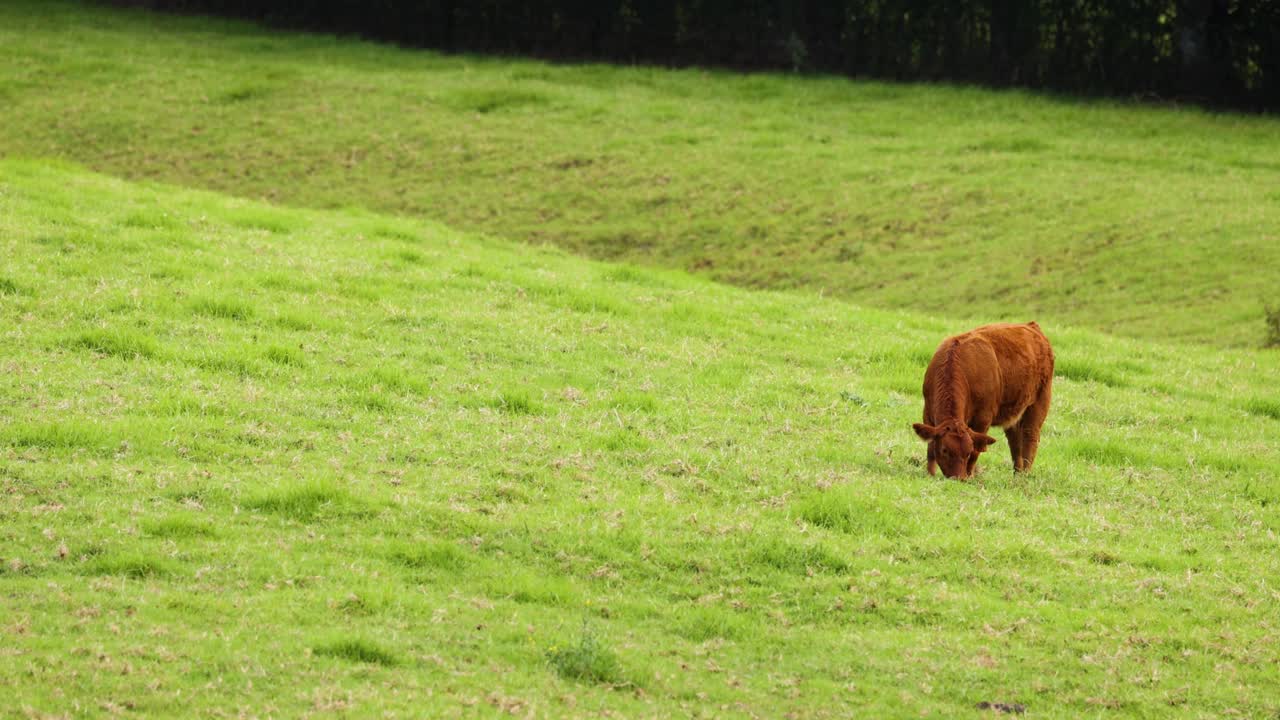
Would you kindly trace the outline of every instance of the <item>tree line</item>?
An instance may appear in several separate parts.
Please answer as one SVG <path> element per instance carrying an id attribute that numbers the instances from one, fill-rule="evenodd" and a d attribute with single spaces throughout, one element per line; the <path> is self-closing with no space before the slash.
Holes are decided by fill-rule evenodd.
<path id="1" fill-rule="evenodd" d="M 116 0 L 120 3 L 165 10 L 237 16 L 284 26 L 354 34 L 404 45 L 444 50 L 680 66 L 697 65 L 756 70 L 811 71 L 906 81 L 937 81 L 1020 87 L 1090 95 L 1131 96 L 1255 110 L 1280 109 L 1280 0 L 1258 0 L 876 0 Z"/>

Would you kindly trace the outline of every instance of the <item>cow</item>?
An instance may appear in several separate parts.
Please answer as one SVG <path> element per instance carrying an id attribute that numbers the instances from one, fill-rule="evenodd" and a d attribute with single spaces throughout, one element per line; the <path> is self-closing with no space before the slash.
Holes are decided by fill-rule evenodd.
<path id="1" fill-rule="evenodd" d="M 990 324 L 943 340 L 926 370 L 923 386 L 924 405 L 923 422 L 912 425 L 917 435 L 927 443 L 927 470 L 933 476 L 940 465 L 945 478 L 973 477 L 979 455 L 997 440 L 986 433 L 992 425 L 1002 427 L 1009 445 L 1015 473 L 1029 470 L 1035 460 L 1043 424 L 1049 409 L 1054 365 L 1053 348 L 1035 321 L 1024 324 Z"/>

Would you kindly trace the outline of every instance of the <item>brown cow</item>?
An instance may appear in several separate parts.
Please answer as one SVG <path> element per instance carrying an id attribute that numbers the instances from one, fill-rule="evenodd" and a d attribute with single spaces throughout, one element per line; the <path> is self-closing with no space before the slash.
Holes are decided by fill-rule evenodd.
<path id="1" fill-rule="evenodd" d="M 944 340 L 935 353 L 923 379 L 924 422 L 912 425 L 917 435 L 928 443 L 927 457 L 929 474 L 933 475 L 940 464 L 945 477 L 965 478 L 973 475 L 978 457 L 996 440 L 985 433 L 993 425 L 1004 428 L 1015 471 L 1029 470 L 1034 462 L 1042 426 L 1050 405 L 1054 358 L 1049 342 L 1036 322 L 1024 324 L 991 324 Z"/>

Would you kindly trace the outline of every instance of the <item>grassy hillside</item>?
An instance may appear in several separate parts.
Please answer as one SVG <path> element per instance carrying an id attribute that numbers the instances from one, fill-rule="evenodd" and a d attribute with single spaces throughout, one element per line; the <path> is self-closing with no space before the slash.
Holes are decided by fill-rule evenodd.
<path id="1" fill-rule="evenodd" d="M 931 350 L 953 323 L 862 309 L 811 294 L 751 293 L 664 271 L 592 263 L 552 250 L 530 250 L 413 221 L 357 212 L 294 211 L 206 193 L 140 185 L 31 162 L 2 161 L 0 165 L 0 669 L 7 711 L 21 714 L 469 716 L 508 713 L 539 716 L 962 716 L 980 702 L 1023 703 L 1035 717 L 1275 715 L 1279 710 L 1276 533 L 1280 531 L 1279 371 L 1262 353 L 1140 344 L 1044 323 L 1061 359 L 1053 409 L 1036 471 L 1013 478 L 1001 439 L 974 484 L 928 479 L 909 423 L 919 416 L 918 383 Z"/>
<path id="2" fill-rule="evenodd" d="M 299 205 L 367 208 L 439 219 L 453 226 L 611 258 L 694 270 L 714 278 L 752 286 L 813 288 L 879 307 L 998 319 L 1027 317 L 1161 340 L 1193 340 L 1221 346 L 1258 346 L 1264 335 L 1263 306 L 1280 304 L 1280 123 L 1273 119 L 1055 100 L 1021 94 L 824 79 L 573 66 L 443 56 L 320 37 L 267 32 L 239 24 L 88 8 L 74 3 L 15 0 L 0 5 L 0 156 L 56 156 L 129 178 L 149 178 Z"/>

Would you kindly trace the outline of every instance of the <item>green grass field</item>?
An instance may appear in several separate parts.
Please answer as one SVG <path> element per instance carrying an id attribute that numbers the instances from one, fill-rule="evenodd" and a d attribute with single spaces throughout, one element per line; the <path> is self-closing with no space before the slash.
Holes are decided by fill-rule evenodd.
<path id="1" fill-rule="evenodd" d="M 0 404 L 6 409 L 0 426 L 0 669 L 7 709 L 18 716 L 448 715 L 845 717 L 965 714 L 981 701 L 1023 703 L 1036 717 L 1273 715 L 1280 711 L 1277 642 L 1280 423 L 1275 362 L 1262 352 L 1169 347 L 1047 326 L 1061 358 L 1053 411 L 1036 471 L 1014 478 L 1000 441 L 976 484 L 930 480 L 909 423 L 918 418 L 921 369 L 950 322 L 859 308 L 811 294 L 747 292 L 660 270 L 601 264 L 372 213 L 293 210 L 159 185 L 136 185 L 38 161 L 0 161 Z"/>
<path id="2" fill-rule="evenodd" d="M 0 713 L 5 717 L 981 717 L 980 702 L 1024 705 L 1027 717 L 1280 717 L 1280 361 L 1260 344 L 1263 306 L 1279 304 L 1280 126 L 1275 120 L 1058 100 L 962 89 L 449 57 L 200 19 L 20 0 L 0 4 Z M 1035 471 L 1014 477 L 1002 434 L 972 483 L 929 478 L 915 433 L 924 367 L 942 337 L 984 321 L 1039 319 L 1058 352 L 1054 399 Z"/>
<path id="3" fill-rule="evenodd" d="M 433 218 L 457 228 L 643 264 L 676 267 L 755 287 L 818 289 L 871 306 L 945 316 L 1024 317 L 1158 340 L 1257 347 L 1264 338 L 1263 308 L 1280 304 L 1280 122 L 1274 119 L 1042 98 L 1024 94 L 814 78 L 546 64 L 440 55 L 322 37 L 267 32 L 242 24 L 95 9 L 61 1 L 12 0 L 0 6 L 0 156 L 53 156 L 126 178 L 152 179 L 296 205 L 368 209 Z"/>

